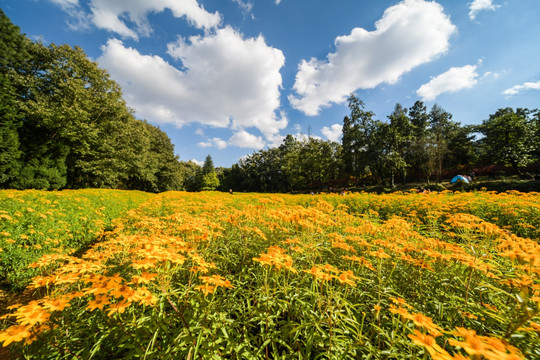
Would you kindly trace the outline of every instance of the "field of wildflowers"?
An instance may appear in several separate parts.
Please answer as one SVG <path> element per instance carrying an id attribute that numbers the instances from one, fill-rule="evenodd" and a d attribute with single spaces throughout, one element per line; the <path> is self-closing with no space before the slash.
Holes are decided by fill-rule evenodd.
<path id="1" fill-rule="evenodd" d="M 123 358 L 172 359 L 498 359 L 540 359 L 540 193 L 438 193 L 416 194 L 278 195 L 169 192 L 155 195 L 141 193 L 98 190 L 66 192 L 0 192 L 0 235 L 2 280 L 10 291 L 26 286 L 27 301 L 12 301 L 1 309 L 0 341 L 15 355 L 33 359 L 108 359 Z"/>

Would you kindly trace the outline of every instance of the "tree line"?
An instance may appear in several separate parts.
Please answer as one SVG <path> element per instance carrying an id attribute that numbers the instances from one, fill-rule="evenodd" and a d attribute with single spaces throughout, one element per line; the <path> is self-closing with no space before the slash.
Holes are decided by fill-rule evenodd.
<path id="1" fill-rule="evenodd" d="M 220 169 L 221 190 L 229 188 L 236 191 L 281 192 L 320 190 L 370 184 L 379 184 L 386 187 L 393 187 L 399 182 L 404 184 L 408 181 L 423 181 L 427 183 L 441 183 L 445 174 L 459 171 L 468 172 L 476 168 L 493 164 L 510 166 L 517 175 L 525 177 L 523 168 L 540 160 L 540 110 L 503 108 L 498 110 L 479 125 L 462 125 L 453 119 L 452 114 L 435 104 L 429 111 L 422 101 L 417 101 L 408 109 L 397 103 L 386 121 L 377 120 L 374 113 L 365 109 L 365 104 L 352 93 L 348 100 L 350 114 L 344 117 L 341 143 L 326 141 L 313 137 L 298 139 L 289 134 L 279 147 L 258 151 L 234 164 L 230 169 Z"/>

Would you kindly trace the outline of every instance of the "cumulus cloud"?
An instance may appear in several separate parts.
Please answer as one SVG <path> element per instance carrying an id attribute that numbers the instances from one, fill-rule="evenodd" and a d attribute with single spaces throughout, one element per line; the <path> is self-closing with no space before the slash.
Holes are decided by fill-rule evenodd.
<path id="1" fill-rule="evenodd" d="M 147 13 L 157 13 L 169 9 L 176 18 L 185 17 L 190 24 L 200 29 L 211 29 L 217 27 L 221 22 L 221 15 L 217 12 L 211 13 L 207 11 L 195 0 L 154 0 L 150 1 L 144 0 L 91 0 L 89 5 L 91 13 L 85 15 L 96 27 L 116 33 L 122 37 L 138 39 L 139 35 L 148 36 L 152 30 L 147 18 Z M 83 12 L 79 5 L 78 0 L 49 0 L 59 5 L 71 15 L 76 16 L 80 19 Z M 135 28 L 130 28 L 125 21 L 126 18 L 130 21 L 135 24 Z M 77 13 L 73 10 L 78 7 Z"/>
<path id="2" fill-rule="evenodd" d="M 464 89 L 474 87 L 478 82 L 477 77 L 478 79 L 477 66 L 475 65 L 468 65 L 461 67 L 452 67 L 447 71 L 433 78 L 427 83 L 423 85 L 417 90 L 417 94 L 425 101 L 431 101 L 441 94 L 449 92 L 455 92 Z"/>
<path id="3" fill-rule="evenodd" d="M 293 88 L 297 95 L 288 96 L 292 106 L 308 115 L 317 115 L 322 107 L 328 106 L 332 103 L 343 103 L 352 91 L 373 88 L 383 83 L 393 84 L 398 81 L 401 75 L 424 63 L 431 61 L 448 50 L 449 38 L 456 28 L 438 3 L 419 0 L 405 0 L 385 10 L 381 19 L 376 22 L 374 31 L 368 31 L 362 28 L 354 28 L 349 35 L 337 37 L 335 41 L 336 51 L 329 54 L 324 61 L 313 58 L 308 61 L 304 60 L 300 63 Z"/>
<path id="4" fill-rule="evenodd" d="M 324 126 L 321 131 L 324 136 L 329 140 L 336 142 L 338 142 L 340 137 L 342 136 L 342 125 L 338 124 L 334 124 L 330 127 Z"/>
<path id="5" fill-rule="evenodd" d="M 168 53 L 183 63 L 182 71 L 158 56 L 141 54 L 137 49 L 124 46 L 120 40 L 110 39 L 102 49 L 102 54 L 98 61 L 122 87 L 128 105 L 134 108 L 139 116 L 156 122 L 173 124 L 179 127 L 189 123 L 195 123 L 224 128 L 229 127 L 236 131 L 253 127 L 258 128 L 266 137 L 275 134 L 287 126 L 287 118 L 278 112 L 280 105 L 280 90 L 282 82 L 280 71 L 285 59 L 281 51 L 267 45 L 263 37 L 245 39 L 241 34 L 229 27 L 225 27 L 210 35 L 192 37 L 187 40 L 179 38 L 177 42 L 169 44 Z"/>
<path id="6" fill-rule="evenodd" d="M 198 146 L 204 148 L 211 147 L 215 147 L 221 150 L 226 148 L 229 146 L 233 146 L 242 148 L 257 149 L 262 149 L 266 144 L 262 137 L 254 135 L 244 130 L 241 130 L 234 133 L 227 141 L 222 139 L 218 137 L 210 138 L 205 141 L 198 143 Z"/>
<path id="7" fill-rule="evenodd" d="M 500 5 L 494 5 L 491 0 L 475 0 L 471 3 L 469 3 L 469 17 L 472 21 L 473 20 L 475 19 L 478 12 L 485 10 L 489 10 L 493 11 L 500 7 Z"/>
<path id="8" fill-rule="evenodd" d="M 228 145 L 226 141 L 220 138 L 216 137 L 213 138 L 208 140 L 204 142 L 200 142 L 199 141 L 198 146 L 205 148 L 210 147 L 216 147 L 219 149 L 223 149 L 227 147 Z"/>
<path id="9" fill-rule="evenodd" d="M 540 90 L 540 81 L 536 81 L 538 82 L 526 82 L 520 85 L 516 85 L 502 92 L 503 95 L 511 96 L 519 93 L 526 90 Z"/>
<path id="10" fill-rule="evenodd" d="M 235 146 L 243 148 L 257 149 L 261 149 L 266 145 L 262 137 L 251 134 L 244 130 L 242 130 L 233 134 L 229 140 L 228 144 Z"/>

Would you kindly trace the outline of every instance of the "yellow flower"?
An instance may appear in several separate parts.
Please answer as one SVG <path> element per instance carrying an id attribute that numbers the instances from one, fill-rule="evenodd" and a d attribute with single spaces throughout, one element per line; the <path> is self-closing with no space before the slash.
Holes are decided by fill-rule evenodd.
<path id="1" fill-rule="evenodd" d="M 33 326 L 23 325 L 14 325 L 0 332 L 0 342 L 4 342 L 3 343 L 4 348 L 13 342 L 19 342 L 31 336 L 31 332 L 28 330 Z"/>
<path id="2" fill-rule="evenodd" d="M 157 303 L 158 299 L 155 295 L 150 292 L 146 287 L 142 287 L 138 289 L 137 289 L 131 298 L 126 300 L 136 301 L 139 302 L 144 305 L 149 306 L 151 306 Z"/>
<path id="3" fill-rule="evenodd" d="M 205 296 L 211 293 L 214 293 L 216 287 L 212 285 L 206 284 L 202 284 L 204 285 L 199 285 L 195 286 L 195 289 L 204 293 Z"/>
<path id="4" fill-rule="evenodd" d="M 415 329 L 413 332 L 415 333 L 413 334 L 409 334 L 408 337 L 411 338 L 416 345 L 424 347 L 433 347 L 436 343 L 435 338 L 429 335 L 422 334 L 421 332 Z"/>
<path id="5" fill-rule="evenodd" d="M 71 306 L 70 305 L 69 300 L 70 302 L 70 297 L 59 297 L 61 298 L 51 299 L 45 299 L 43 302 L 43 307 L 47 308 L 50 311 L 61 311 L 67 307 Z"/>
<path id="6" fill-rule="evenodd" d="M 349 270 L 341 273 L 337 278 L 337 280 L 341 283 L 345 283 L 353 287 L 356 286 L 355 280 L 360 280 L 360 278 L 355 276 L 351 270 Z"/>
<path id="7" fill-rule="evenodd" d="M 219 275 L 214 275 L 212 276 L 200 276 L 199 279 L 200 279 L 206 284 L 215 285 L 216 289 L 218 287 L 235 288 L 234 287 L 230 282 L 230 281 Z"/>
<path id="8" fill-rule="evenodd" d="M 134 294 L 134 290 L 128 286 L 126 285 L 121 285 L 116 289 L 112 290 L 110 293 L 111 296 L 118 298 L 120 297 L 129 298 Z"/>
<path id="9" fill-rule="evenodd" d="M 419 331 L 415 329 L 413 334 L 409 334 L 408 337 L 412 340 L 414 344 L 424 347 L 429 353 L 434 360 L 443 360 L 460 359 L 458 358 L 454 358 L 447 352 L 437 344 L 434 337 L 426 334 L 424 334 Z"/>
<path id="10" fill-rule="evenodd" d="M 292 267 L 293 260 L 289 255 L 285 253 L 285 250 L 275 245 L 268 248 L 267 253 L 260 254 L 258 258 L 254 256 L 253 260 L 262 264 L 263 265 L 275 266 L 279 271 L 282 267 L 294 273 L 297 273 L 297 270 Z"/>
<path id="11" fill-rule="evenodd" d="M 50 318 L 50 313 L 48 312 L 35 301 L 32 301 L 27 305 L 19 307 L 15 315 L 19 324 L 22 325 L 33 325 L 39 323 L 45 323 Z"/>
<path id="12" fill-rule="evenodd" d="M 110 304 L 108 312 L 107 311 L 108 316 L 110 316 L 116 313 L 124 313 L 127 307 L 129 307 L 131 303 L 125 299 L 120 302 Z"/>
<path id="13" fill-rule="evenodd" d="M 86 309 L 92 311 L 98 308 L 102 310 L 105 305 L 110 304 L 110 298 L 106 295 L 96 295 L 94 300 L 89 301 L 87 305 Z"/>
<path id="14" fill-rule="evenodd" d="M 412 306 L 408 304 L 407 304 L 405 300 L 399 297 L 396 298 L 390 297 L 390 300 L 395 303 L 395 304 L 400 306 L 404 306 L 408 308 L 412 308 Z"/>
<path id="15" fill-rule="evenodd" d="M 140 276 L 138 275 L 133 276 L 132 279 L 132 283 L 135 284 L 146 284 L 148 283 L 157 277 L 157 274 L 145 272 L 143 272 Z"/>

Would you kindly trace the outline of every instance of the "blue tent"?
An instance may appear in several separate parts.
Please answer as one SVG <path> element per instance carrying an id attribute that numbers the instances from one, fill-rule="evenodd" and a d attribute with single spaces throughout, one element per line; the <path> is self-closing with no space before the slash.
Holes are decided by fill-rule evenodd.
<path id="1" fill-rule="evenodd" d="M 469 183 L 469 180 L 464 177 L 465 176 L 460 175 L 456 175 L 455 177 L 451 179 L 450 183 L 453 184 L 459 181 L 462 181 L 466 183 Z"/>

